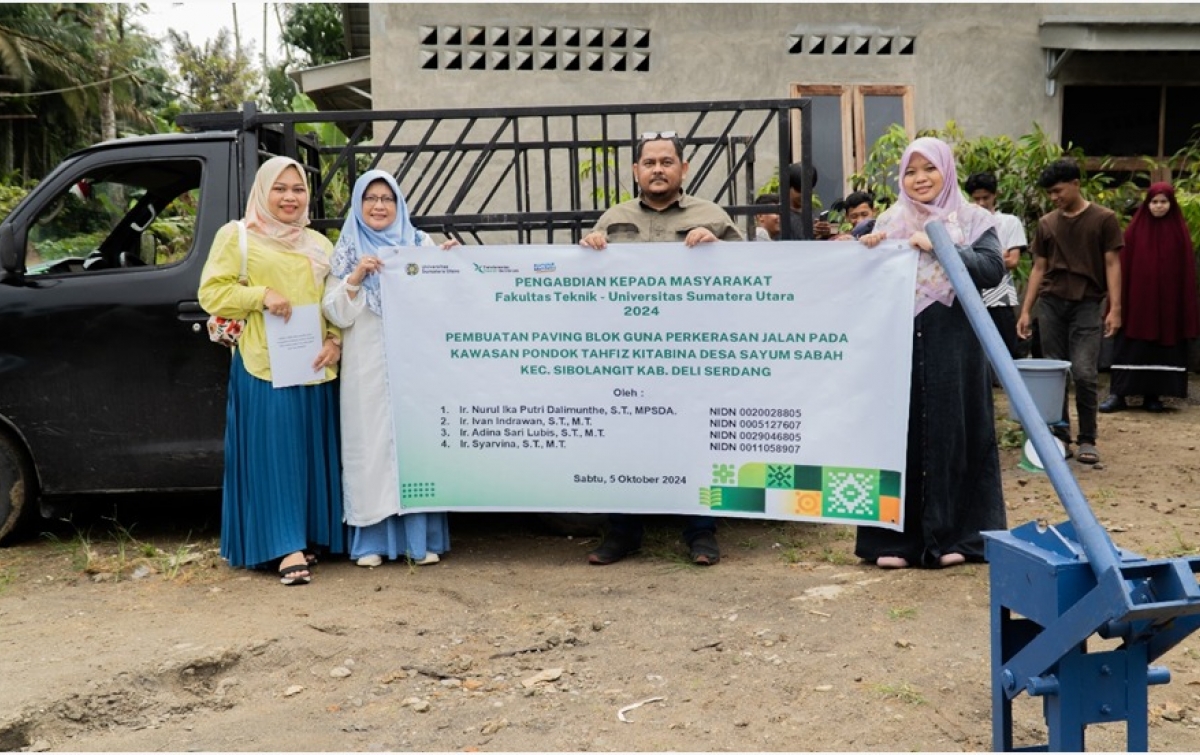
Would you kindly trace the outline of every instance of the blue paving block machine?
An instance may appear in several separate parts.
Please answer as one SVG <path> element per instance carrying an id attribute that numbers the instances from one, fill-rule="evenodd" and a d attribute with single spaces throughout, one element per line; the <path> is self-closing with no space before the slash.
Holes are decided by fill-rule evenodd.
<path id="1" fill-rule="evenodd" d="M 1026 523 L 1011 530 L 984 532 L 990 579 L 993 750 L 1014 752 L 1012 700 L 1023 692 L 1042 699 L 1049 742 L 1017 749 L 1024 751 L 1084 751 L 1086 726 L 1098 723 L 1125 722 L 1128 751 L 1148 751 L 1148 686 L 1170 682 L 1170 670 L 1152 663 L 1200 627 L 1200 557 L 1151 560 L 1117 547 L 1097 520 L 1015 366 L 944 226 L 934 221 L 925 229 L 987 354 L 1069 517 L 1059 525 L 1043 521 Z M 1089 651 L 1088 643 L 1094 637 L 1108 641 L 1106 649 Z"/>

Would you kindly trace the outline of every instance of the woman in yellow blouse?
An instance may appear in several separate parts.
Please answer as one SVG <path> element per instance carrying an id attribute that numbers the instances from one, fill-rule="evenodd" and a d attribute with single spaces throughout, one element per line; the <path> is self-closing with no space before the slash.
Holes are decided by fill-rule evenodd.
<path id="1" fill-rule="evenodd" d="M 338 553 L 345 552 L 339 465 L 337 398 L 334 382 L 340 357 L 340 330 L 320 317 L 325 339 L 312 368 L 323 376 L 307 385 L 273 388 L 263 312 L 290 318 L 294 306 L 321 304 L 332 246 L 324 236 L 307 228 L 309 196 L 302 166 L 288 157 L 274 157 L 259 168 L 245 212 L 247 264 L 247 285 L 239 285 L 242 262 L 237 222 L 228 223 L 218 231 L 203 272 L 199 292 L 200 303 L 209 314 L 247 320 L 234 352 L 228 390 L 221 544 L 221 554 L 233 567 L 277 566 L 283 585 L 306 584 L 311 580 L 309 549 L 316 546 Z"/>

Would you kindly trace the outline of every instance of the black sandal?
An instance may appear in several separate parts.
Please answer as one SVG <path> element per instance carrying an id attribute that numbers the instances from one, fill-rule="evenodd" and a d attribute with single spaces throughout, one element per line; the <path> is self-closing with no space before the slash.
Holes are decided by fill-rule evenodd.
<path id="1" fill-rule="evenodd" d="M 308 584 L 311 582 L 311 574 L 309 571 L 309 565 L 306 563 L 282 567 L 278 570 L 281 584 L 288 586 Z"/>

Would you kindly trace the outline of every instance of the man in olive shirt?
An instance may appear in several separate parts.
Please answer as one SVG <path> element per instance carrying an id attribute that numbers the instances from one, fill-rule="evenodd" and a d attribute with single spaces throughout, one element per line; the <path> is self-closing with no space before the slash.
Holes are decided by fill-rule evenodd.
<path id="1" fill-rule="evenodd" d="M 1048 194 L 1057 208 L 1040 218 L 1031 248 L 1034 262 L 1016 331 L 1023 340 L 1031 337 L 1031 319 L 1036 302 L 1043 357 L 1069 360 L 1075 388 L 1079 429 L 1076 457 L 1081 464 L 1097 464 L 1100 459 L 1096 446 L 1098 401 L 1097 388 L 1098 359 L 1102 336 L 1113 336 L 1122 325 L 1120 252 L 1124 239 L 1114 212 L 1084 200 L 1080 188 L 1081 172 L 1073 160 L 1065 159 L 1052 163 L 1041 173 L 1038 183 Z M 1067 424 L 1065 442 L 1070 443 L 1070 423 L 1067 403 L 1064 395 L 1063 419 Z M 1104 296 L 1111 292 L 1107 316 L 1102 311 Z"/>
<path id="2" fill-rule="evenodd" d="M 609 208 L 600 218 L 592 230 L 580 242 L 584 246 L 602 251 L 609 243 L 652 242 L 683 242 L 690 248 L 699 243 L 719 240 L 738 241 L 745 239 L 726 212 L 714 203 L 688 195 L 682 191 L 682 183 L 687 174 L 688 164 L 683 158 L 683 142 L 672 132 L 643 135 L 635 149 L 634 177 L 640 189 L 638 197 Z"/>
<path id="3" fill-rule="evenodd" d="M 682 242 L 689 247 L 720 240 L 739 241 L 745 239 L 727 213 L 714 203 L 687 195 L 681 188 L 689 167 L 683 156 L 683 143 L 674 132 L 644 133 L 635 148 L 633 172 L 640 191 L 637 198 L 609 208 L 581 241 L 583 246 L 598 250 L 606 249 L 608 243 L 655 242 Z M 612 564 L 640 549 L 644 526 L 642 516 L 627 514 L 610 514 L 608 530 L 601 544 L 587 556 L 590 563 L 596 565 Z M 687 516 L 683 532 L 693 563 L 711 566 L 719 561 L 720 555 L 715 533 L 717 523 L 712 516 Z"/>

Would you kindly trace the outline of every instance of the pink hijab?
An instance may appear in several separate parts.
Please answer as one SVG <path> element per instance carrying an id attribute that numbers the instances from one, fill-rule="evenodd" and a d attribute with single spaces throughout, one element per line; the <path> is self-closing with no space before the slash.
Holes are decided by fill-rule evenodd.
<path id="1" fill-rule="evenodd" d="M 931 137 L 921 137 L 913 141 L 903 153 L 899 170 L 900 184 L 914 154 L 920 154 L 939 170 L 943 178 L 943 185 L 937 197 L 930 203 L 923 203 L 910 198 L 902 188 L 898 202 L 882 214 L 873 231 L 886 234 L 888 239 L 907 240 L 915 233 L 923 231 L 925 224 L 932 220 L 942 221 L 956 246 L 972 245 L 986 230 L 995 226 L 996 220 L 991 213 L 969 202 L 959 187 L 953 151 L 944 141 Z M 919 256 L 916 286 L 914 316 L 935 302 L 948 306 L 954 302 L 954 290 L 944 270 L 933 254 L 922 252 Z"/>
<path id="2" fill-rule="evenodd" d="M 303 255 L 309 259 L 315 281 L 321 285 L 329 271 L 329 259 L 324 247 L 305 229 L 310 223 L 307 212 L 307 202 L 302 219 L 294 223 L 286 223 L 273 216 L 269 209 L 268 199 L 272 186 L 287 168 L 293 168 L 302 179 L 305 175 L 303 166 L 295 160 L 281 155 L 265 161 L 256 174 L 254 183 L 251 189 L 244 218 L 248 230 L 274 242 L 280 251 Z"/>

